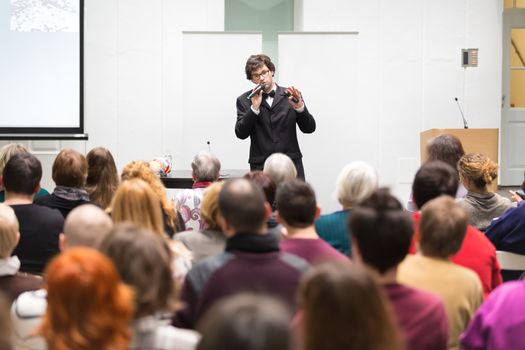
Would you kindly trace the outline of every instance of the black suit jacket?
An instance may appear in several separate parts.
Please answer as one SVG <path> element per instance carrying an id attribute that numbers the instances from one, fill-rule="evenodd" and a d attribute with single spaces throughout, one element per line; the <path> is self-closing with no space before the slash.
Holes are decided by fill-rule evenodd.
<path id="1" fill-rule="evenodd" d="M 277 86 L 275 95 L 271 108 L 265 100 L 261 103 L 259 116 L 251 110 L 251 100 L 246 99 L 251 90 L 246 92 L 237 98 L 237 119 L 235 127 L 236 136 L 241 139 L 251 138 L 249 161 L 250 164 L 262 164 L 270 154 L 278 152 L 286 154 L 292 159 L 301 159 L 302 155 L 298 144 L 296 128 L 296 123 L 303 133 L 313 133 L 316 128 L 315 120 L 306 107 L 302 113 L 296 112 L 290 104 L 287 97 L 284 95 L 285 89 L 281 87 Z"/>

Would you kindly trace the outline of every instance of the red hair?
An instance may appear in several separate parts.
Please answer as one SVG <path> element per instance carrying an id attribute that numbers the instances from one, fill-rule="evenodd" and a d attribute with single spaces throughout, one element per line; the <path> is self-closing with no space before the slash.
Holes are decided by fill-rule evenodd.
<path id="1" fill-rule="evenodd" d="M 129 323 L 133 314 L 133 296 L 131 290 L 121 282 L 120 278 L 112 262 L 100 253 L 90 248 L 73 248 L 53 259 L 46 269 L 45 273 L 48 305 L 39 333 L 44 337 L 50 350 L 88 349 L 109 350 L 127 349 L 131 338 Z"/>

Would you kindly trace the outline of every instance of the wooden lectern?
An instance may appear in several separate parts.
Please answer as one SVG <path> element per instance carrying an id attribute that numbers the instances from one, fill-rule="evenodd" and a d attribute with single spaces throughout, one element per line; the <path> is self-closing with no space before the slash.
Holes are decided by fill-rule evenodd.
<path id="1" fill-rule="evenodd" d="M 429 140 L 439 135 L 448 134 L 456 136 L 462 143 L 465 153 L 481 153 L 489 157 L 493 161 L 499 164 L 498 152 L 499 138 L 498 128 L 487 128 L 485 129 L 430 129 L 420 133 L 420 139 L 421 165 L 427 159 L 426 146 Z M 489 188 L 490 191 L 497 192 L 497 180 Z"/>

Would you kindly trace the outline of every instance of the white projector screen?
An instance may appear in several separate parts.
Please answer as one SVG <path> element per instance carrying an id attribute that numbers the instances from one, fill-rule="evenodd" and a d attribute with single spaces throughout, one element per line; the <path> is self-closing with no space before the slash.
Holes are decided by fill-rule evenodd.
<path id="1" fill-rule="evenodd" d="M 85 138 L 83 134 L 83 69 L 82 54 L 83 0 L 59 0 L 50 2 L 45 0 L 0 0 L 0 139 Z"/>

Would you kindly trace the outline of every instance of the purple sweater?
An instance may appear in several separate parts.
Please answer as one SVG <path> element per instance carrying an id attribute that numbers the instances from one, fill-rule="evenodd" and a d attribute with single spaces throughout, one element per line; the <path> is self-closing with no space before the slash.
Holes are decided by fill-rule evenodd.
<path id="1" fill-rule="evenodd" d="M 349 259 L 344 255 L 320 238 L 315 239 L 301 238 L 289 238 L 283 240 L 281 243 L 281 249 L 282 251 L 296 255 L 304 259 L 312 264 L 319 263 L 325 261 L 348 261 Z"/>

